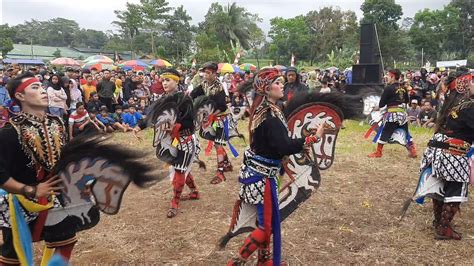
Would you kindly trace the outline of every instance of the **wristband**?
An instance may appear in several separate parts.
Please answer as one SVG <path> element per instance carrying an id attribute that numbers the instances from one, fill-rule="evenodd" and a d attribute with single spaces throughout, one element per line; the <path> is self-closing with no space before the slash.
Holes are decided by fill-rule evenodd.
<path id="1" fill-rule="evenodd" d="M 37 187 L 35 186 L 24 185 L 21 190 L 21 194 L 25 196 L 25 197 L 29 199 L 33 199 L 36 198 Z"/>

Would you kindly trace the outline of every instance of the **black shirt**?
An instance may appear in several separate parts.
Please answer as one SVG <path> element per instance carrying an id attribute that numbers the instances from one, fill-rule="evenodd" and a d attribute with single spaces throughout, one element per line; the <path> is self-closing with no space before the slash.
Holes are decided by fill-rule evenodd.
<path id="1" fill-rule="evenodd" d="M 104 78 L 97 86 L 97 91 L 99 96 L 103 98 L 111 98 L 115 95 L 114 94 L 116 88 L 115 83 L 114 83 L 109 80 L 105 80 Z"/>
<path id="2" fill-rule="evenodd" d="M 33 166 L 28 166 L 31 162 L 31 161 L 22 149 L 17 132 L 9 123 L 0 129 L 0 184 L 4 184 L 11 176 L 15 180 L 23 184 L 32 185 L 37 183 L 36 176 L 36 172 Z"/>
<path id="3" fill-rule="evenodd" d="M 379 107 L 382 108 L 385 106 L 396 106 L 404 103 L 408 103 L 409 99 L 408 94 L 408 89 L 404 88 L 402 84 L 398 83 L 393 83 L 385 88 L 382 95 L 379 103 Z"/>
<path id="4" fill-rule="evenodd" d="M 285 156 L 301 152 L 302 151 L 305 139 L 304 138 L 296 139 L 291 139 L 288 135 L 288 131 L 287 129 L 279 118 L 272 116 L 270 112 L 267 112 L 267 117 L 260 126 L 257 127 L 252 137 L 251 149 L 258 155 L 271 159 L 281 160 Z"/>
<path id="5" fill-rule="evenodd" d="M 462 108 L 458 111 L 452 112 L 448 117 L 446 123 L 446 135 L 449 137 L 461 139 L 465 141 L 470 143 L 474 142 L 474 100 L 471 100 L 471 104 L 466 104 L 466 107 Z"/>
<path id="6" fill-rule="evenodd" d="M 419 113 L 418 118 L 423 123 L 424 123 L 431 119 L 433 119 L 432 122 L 435 122 L 437 114 L 438 113 L 434 110 L 426 111 L 427 110 L 423 110 Z"/>

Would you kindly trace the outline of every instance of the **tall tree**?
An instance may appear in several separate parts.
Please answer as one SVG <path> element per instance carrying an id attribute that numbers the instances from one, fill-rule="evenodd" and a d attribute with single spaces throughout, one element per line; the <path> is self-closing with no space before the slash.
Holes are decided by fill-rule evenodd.
<path id="1" fill-rule="evenodd" d="M 460 46 L 461 57 L 465 58 L 470 55 L 474 58 L 474 4 L 473 0 L 452 0 L 449 6 L 457 9 L 459 14 L 458 29 L 460 39 L 455 40 L 454 38 L 450 38 L 450 41 L 457 42 Z"/>
<path id="2" fill-rule="evenodd" d="M 134 46 L 133 45 L 135 37 L 139 34 L 141 26 L 143 25 L 143 20 L 141 14 L 140 6 L 135 4 L 130 3 L 126 2 L 126 10 L 115 10 L 114 12 L 118 20 L 112 22 L 112 24 L 118 26 L 122 34 L 128 39 L 129 43 L 129 48 L 132 54 L 133 59 Z"/>
<path id="3" fill-rule="evenodd" d="M 342 11 L 338 8 L 329 7 L 325 7 L 317 11 L 310 11 L 306 16 L 306 22 L 310 31 L 310 59 L 309 57 L 311 66 L 314 60 L 324 60 L 327 54 L 329 54 L 334 50 L 344 50 L 355 52 L 358 42 L 359 37 L 357 17 L 354 11 Z"/>
<path id="4" fill-rule="evenodd" d="M 15 29 L 11 27 L 10 28 L 8 24 L 4 24 L 0 25 L 0 50 L 2 57 L 4 57 L 14 48 L 13 45 L 13 40 L 16 34 L 16 33 Z"/>
<path id="5" fill-rule="evenodd" d="M 164 32 L 165 40 L 164 38 L 165 49 L 164 49 L 167 56 L 171 57 L 175 62 L 183 62 L 185 58 L 189 53 L 191 44 L 193 37 L 193 33 L 196 29 L 190 23 L 192 18 L 189 16 L 183 6 L 180 6 L 174 10 L 174 14 L 165 22 Z"/>
<path id="6" fill-rule="evenodd" d="M 143 26 L 149 31 L 151 38 L 151 42 L 152 54 L 156 57 L 156 49 L 154 41 L 154 36 L 156 32 L 163 29 L 163 25 L 165 21 L 170 18 L 169 12 L 172 8 L 168 6 L 170 4 L 165 0 L 140 0 L 141 6 L 140 10 L 143 16 Z"/>
<path id="7" fill-rule="evenodd" d="M 287 19 L 276 17 L 270 20 L 271 28 L 268 35 L 272 40 L 270 47 L 270 52 L 276 61 L 278 63 L 289 64 L 291 55 L 294 54 L 299 60 L 307 60 L 309 57 L 309 48 L 310 38 L 309 29 L 306 24 L 306 17 L 302 15 Z"/>

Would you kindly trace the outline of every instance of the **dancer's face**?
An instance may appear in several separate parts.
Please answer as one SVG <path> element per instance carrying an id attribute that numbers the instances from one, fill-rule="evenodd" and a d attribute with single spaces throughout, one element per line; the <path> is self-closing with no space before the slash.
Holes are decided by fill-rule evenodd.
<path id="1" fill-rule="evenodd" d="M 163 78 L 162 80 L 162 84 L 165 92 L 168 93 L 170 93 L 176 90 L 177 86 L 177 82 L 174 80 L 170 78 Z"/>
<path id="2" fill-rule="evenodd" d="M 15 95 L 16 99 L 23 105 L 21 106 L 29 106 L 33 108 L 46 108 L 48 105 L 48 96 L 46 90 L 42 87 L 40 82 L 36 82 L 29 85 L 29 86 L 25 88 L 24 92 L 17 92 Z M 24 82 L 31 78 L 26 78 L 21 81 Z"/>
<path id="3" fill-rule="evenodd" d="M 283 80 L 282 78 L 278 78 L 272 83 L 270 89 L 268 93 L 268 97 L 272 99 L 277 100 L 281 99 L 284 95 L 284 90 L 283 92 L 284 84 Z"/>

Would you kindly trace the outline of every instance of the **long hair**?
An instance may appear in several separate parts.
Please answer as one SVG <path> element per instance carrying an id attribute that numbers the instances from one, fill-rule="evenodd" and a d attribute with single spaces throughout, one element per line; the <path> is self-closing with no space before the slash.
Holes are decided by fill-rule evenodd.
<path id="1" fill-rule="evenodd" d="M 450 90 L 448 96 L 445 100 L 438 115 L 437 121 L 436 123 L 435 132 L 444 133 L 447 120 L 448 116 L 451 111 L 452 108 L 457 105 L 460 101 L 466 97 L 466 95 L 464 94 L 459 93 L 455 90 Z"/>

